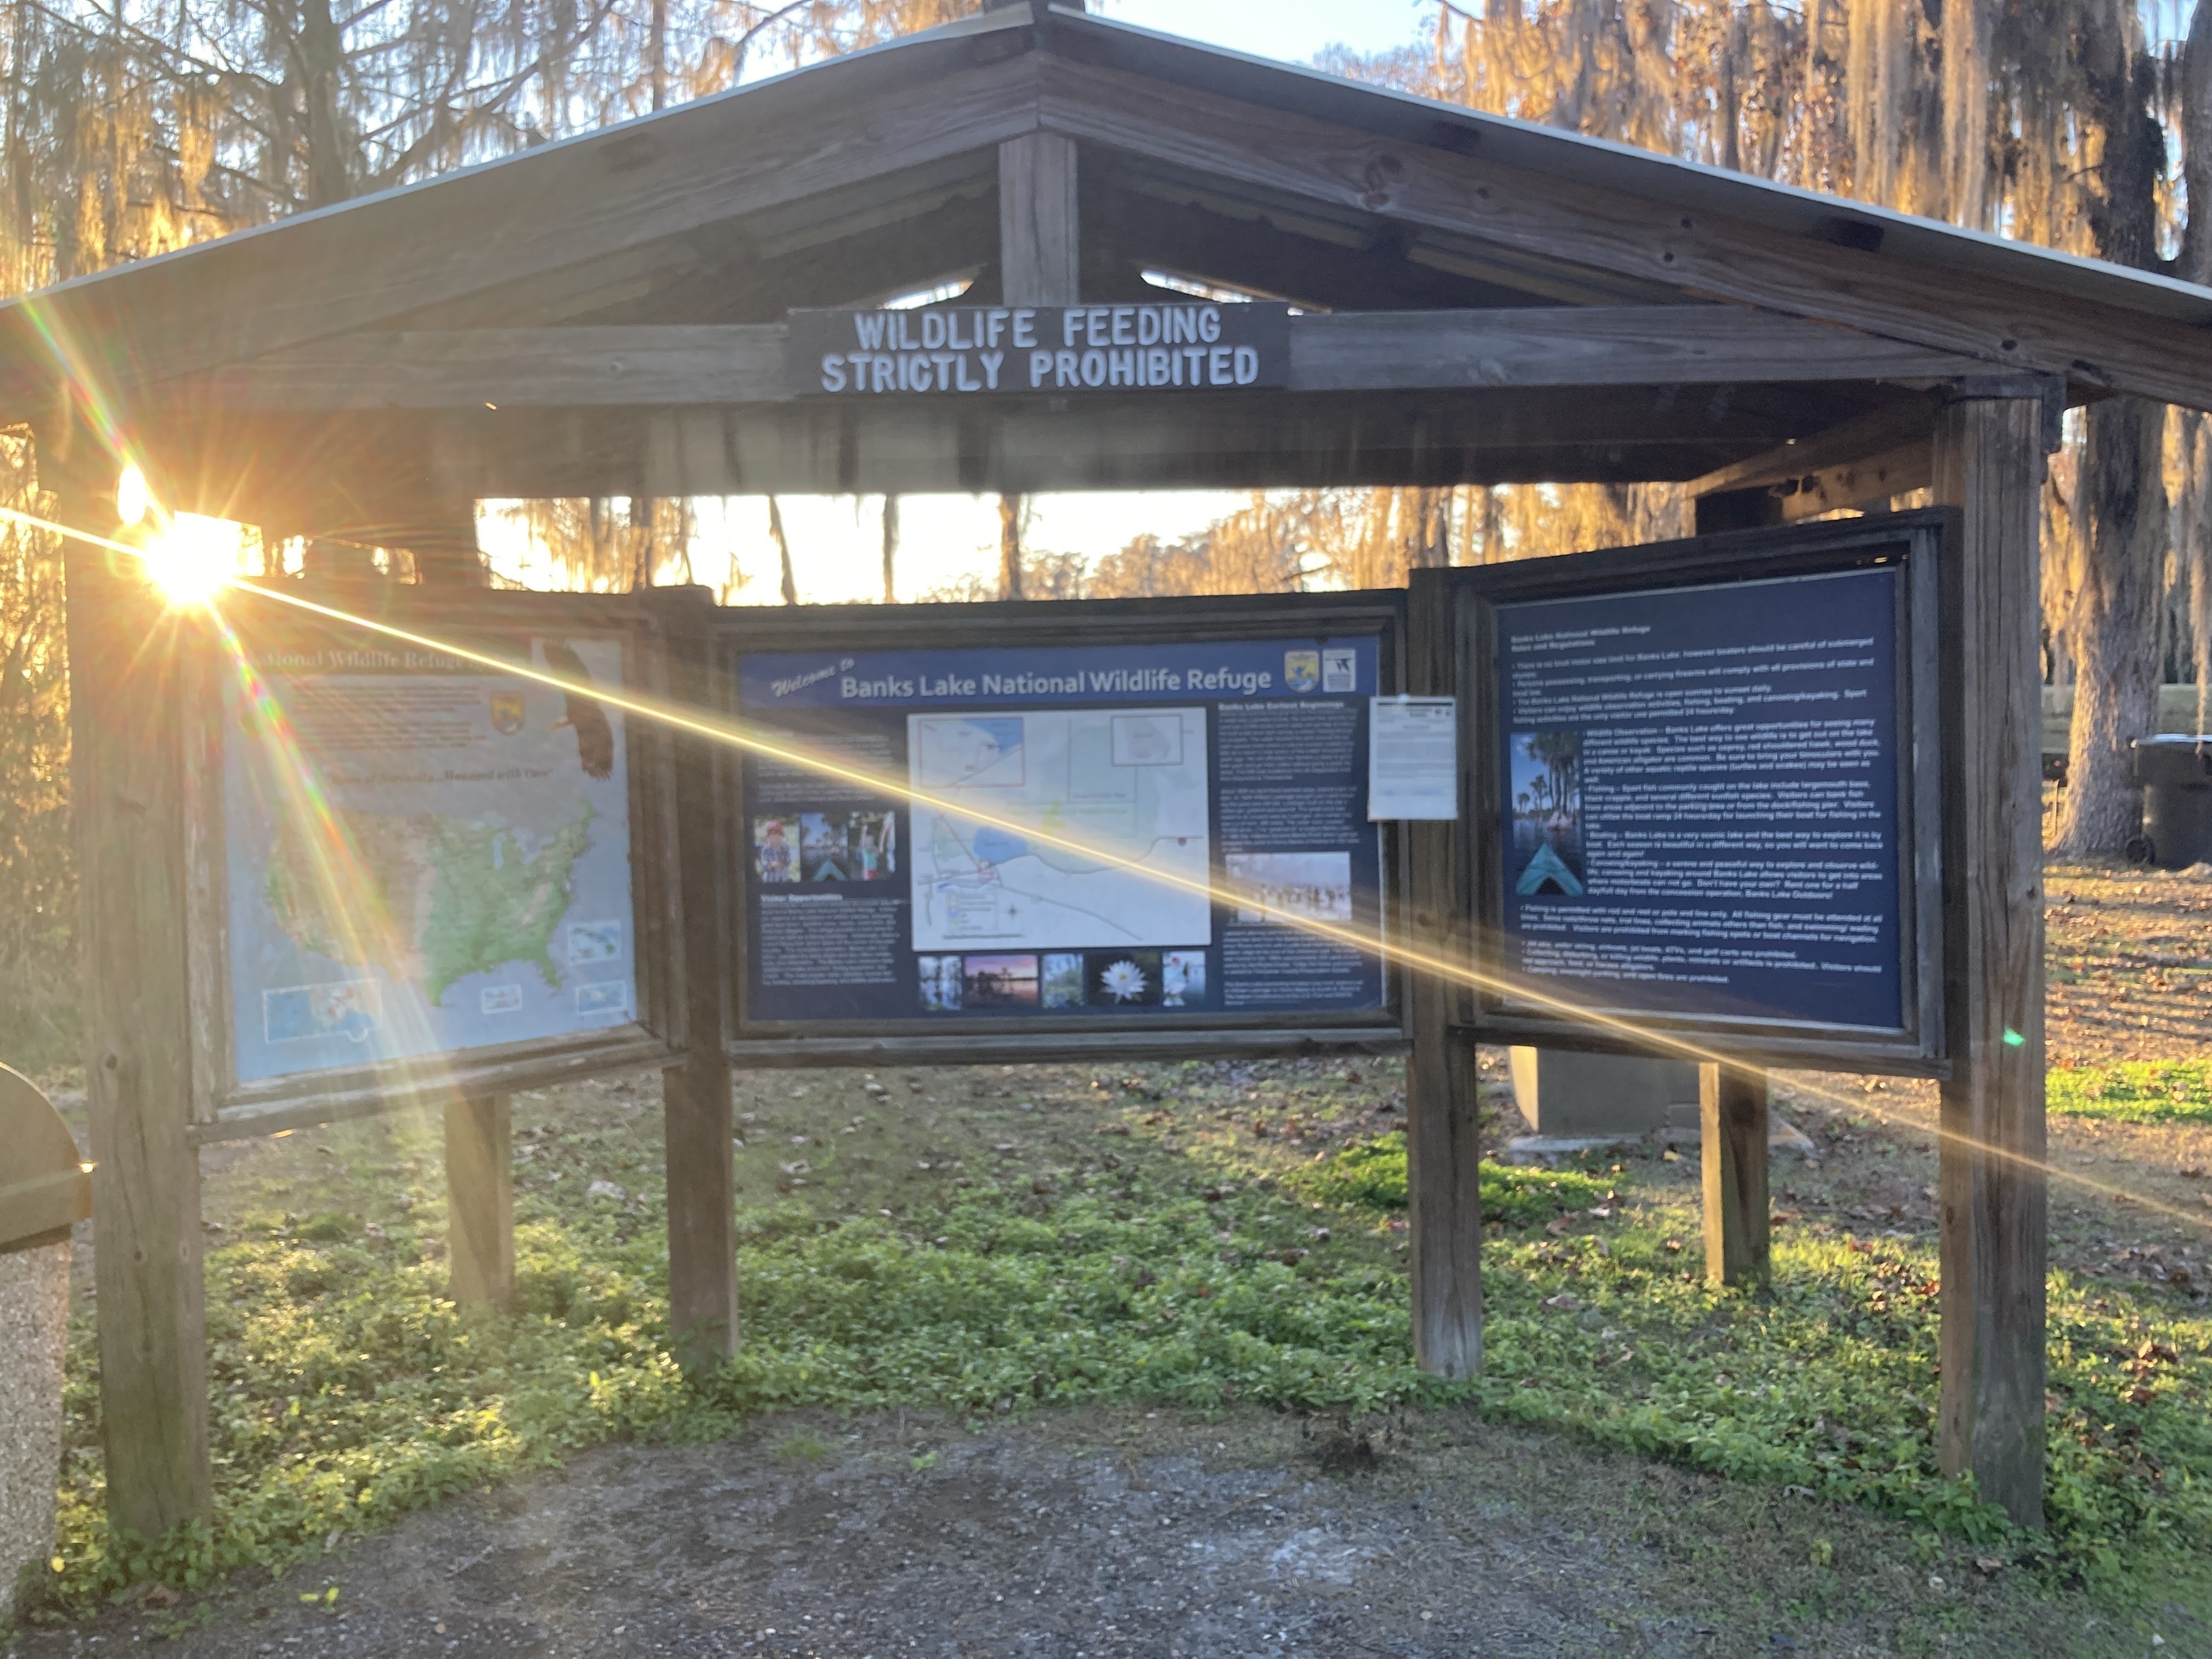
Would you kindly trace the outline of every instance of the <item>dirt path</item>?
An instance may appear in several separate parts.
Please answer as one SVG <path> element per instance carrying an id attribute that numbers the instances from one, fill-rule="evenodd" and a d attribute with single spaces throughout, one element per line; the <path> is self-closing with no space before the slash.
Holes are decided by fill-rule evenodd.
<path id="1" fill-rule="evenodd" d="M 1437 1413 L 1357 1435 L 1281 1414 L 1094 1412 L 985 1425 L 917 1417 L 787 1416 L 714 1446 L 606 1447 L 551 1474 L 454 1503 L 286 1576 L 177 1613 L 133 1608 L 20 1643 L 21 1659 L 113 1654 L 163 1635 L 178 1659 L 305 1656 L 758 1655 L 761 1659 L 1335 1659 L 1335 1656 L 1867 1655 L 1926 1650 L 2007 1656 L 2100 1653 L 2094 1612 L 2016 1599 L 2010 1577 L 1983 1578 L 1967 1554 L 1901 1551 L 1897 1531 L 1874 1517 Z"/>
<path id="2" fill-rule="evenodd" d="M 2053 1065 L 2107 1064 L 2115 1060 L 2196 1057 L 2212 1047 L 2212 878 L 2185 872 L 2054 863 L 2046 866 L 2047 1051 Z"/>

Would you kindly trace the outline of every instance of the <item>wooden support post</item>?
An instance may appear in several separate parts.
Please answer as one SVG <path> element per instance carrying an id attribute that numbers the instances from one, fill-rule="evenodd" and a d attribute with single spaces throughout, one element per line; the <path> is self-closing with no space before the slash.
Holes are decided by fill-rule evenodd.
<path id="1" fill-rule="evenodd" d="M 684 1059 L 663 1072 L 672 1338 L 680 1361 L 688 1369 L 713 1364 L 736 1353 L 740 1334 L 737 1273 L 732 1074 L 724 1045 L 721 905 L 715 783 L 718 758 L 713 744 L 702 738 L 671 732 L 659 738 L 674 745 L 676 873 L 674 923 L 681 931 L 680 978 L 675 989 Z M 709 706 L 713 675 L 702 616 L 689 628 L 673 606 L 669 647 L 672 693 L 681 703 Z"/>
<path id="2" fill-rule="evenodd" d="M 1072 305 L 1079 302 L 1079 239 L 1076 147 L 1072 138 L 1041 131 L 1002 142 L 1000 146 L 1000 264 L 1002 303 L 1012 306 Z"/>
<path id="3" fill-rule="evenodd" d="M 1468 1012 L 1464 988 L 1433 974 L 1408 969 L 1401 981 L 1410 1014 L 1412 1048 L 1406 1078 L 1413 1321 L 1416 1362 L 1428 1374 L 1461 1380 L 1476 1376 L 1482 1364 L 1481 1213 L 1479 1185 L 1479 1114 L 1472 1047 L 1450 1034 Z M 1457 960 L 1464 945 L 1458 823 L 1414 822 L 1407 826 L 1411 923 L 1407 940 L 1414 949 Z M 1450 592 L 1441 568 L 1411 572 L 1408 683 L 1418 696 L 1453 696 L 1456 682 L 1456 636 Z"/>
<path id="4" fill-rule="evenodd" d="M 189 1142 L 191 1059 L 183 798 L 181 659 L 193 623 L 167 609 L 134 560 L 73 541 L 64 550 L 75 811 L 84 977 L 82 1006 L 96 1246 L 94 1260 L 107 1508 L 112 1526 L 147 1538 L 211 1514 L 199 1168 Z M 101 443 L 66 428 L 40 433 L 39 473 L 60 521 L 105 536 L 116 533 L 116 461 Z"/>
<path id="5" fill-rule="evenodd" d="M 1763 1072 L 1706 1062 L 1699 1066 L 1704 1235 L 1707 1282 L 1717 1285 L 1765 1285 L 1770 1277 L 1770 1213 L 1768 1157 L 1768 1083 Z"/>
<path id="6" fill-rule="evenodd" d="M 1948 1027 L 1952 1075 L 1941 1087 L 1941 1467 L 1948 1474 L 1972 1471 L 1982 1498 L 2001 1504 L 2021 1525 L 2040 1527 L 2045 1455 L 2045 1158 L 2039 534 L 2044 446 L 2043 406 L 2029 398 L 1983 398 L 1954 401 L 1939 413 L 1934 443 L 1935 497 L 1964 513 L 1959 556 L 1946 573 L 1945 891 Z"/>
<path id="7" fill-rule="evenodd" d="M 511 1100 L 503 1094 L 449 1100 L 444 1109 L 451 1295 L 463 1307 L 507 1308 L 512 1302 L 514 1271 Z M 392 544 L 410 550 L 419 580 L 428 586 L 483 587 L 489 573 L 477 548 L 476 505 L 472 499 L 427 498 L 410 522 L 385 532 Z"/>
<path id="8" fill-rule="evenodd" d="M 514 1279 L 514 1201 L 510 1097 L 495 1095 L 450 1101 L 444 1110 L 444 1138 L 447 1190 L 451 1295 L 461 1307 L 506 1308 L 511 1304 Z"/>

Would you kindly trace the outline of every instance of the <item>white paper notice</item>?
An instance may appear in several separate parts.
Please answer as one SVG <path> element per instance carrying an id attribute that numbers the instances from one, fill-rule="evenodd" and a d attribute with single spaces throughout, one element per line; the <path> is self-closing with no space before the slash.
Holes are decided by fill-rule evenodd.
<path id="1" fill-rule="evenodd" d="M 1456 820 L 1459 816 L 1459 802 L 1455 699 L 1449 697 L 1377 697 L 1370 700 L 1370 820 Z"/>

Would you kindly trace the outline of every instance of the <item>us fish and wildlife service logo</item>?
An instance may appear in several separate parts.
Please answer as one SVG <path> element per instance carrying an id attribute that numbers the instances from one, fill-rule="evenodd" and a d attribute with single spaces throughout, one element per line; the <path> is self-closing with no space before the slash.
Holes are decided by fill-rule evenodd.
<path id="1" fill-rule="evenodd" d="M 489 700 L 489 720 L 495 731 L 502 735 L 512 736 L 522 732 L 525 723 L 525 697 L 520 692 L 499 692 L 491 694 Z"/>
<path id="2" fill-rule="evenodd" d="M 1291 690 L 1302 693 L 1314 691 L 1321 683 L 1321 653 L 1316 650 L 1294 650 L 1286 653 L 1285 659 L 1285 679 Z"/>

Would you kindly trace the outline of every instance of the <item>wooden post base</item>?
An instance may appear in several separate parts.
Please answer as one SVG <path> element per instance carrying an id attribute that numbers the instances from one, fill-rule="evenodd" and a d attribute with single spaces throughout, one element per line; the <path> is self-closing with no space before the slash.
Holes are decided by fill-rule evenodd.
<path id="1" fill-rule="evenodd" d="M 666 1151 L 671 1334 L 679 1362 L 687 1370 L 715 1364 L 736 1354 L 739 1334 L 736 1261 L 731 1079 L 729 1066 L 716 1050 L 708 1049 L 663 1071 Z"/>
<path id="2" fill-rule="evenodd" d="M 1474 1048 L 1442 1035 L 1442 1018 L 1417 1020 L 1416 1048 L 1408 1063 L 1407 1091 L 1412 1296 L 1416 1362 L 1426 1374 L 1456 1380 L 1472 1378 L 1482 1369 L 1481 1209 L 1479 1186 L 1479 1121 Z M 1414 988 L 1415 997 L 1441 1002 L 1449 989 L 1432 983 Z"/>
<path id="3" fill-rule="evenodd" d="M 2039 497 L 2044 458 L 2041 404 L 2021 398 L 1954 401 L 1940 412 L 1933 451 L 1936 498 L 1963 511 L 1959 554 L 1948 574 L 1949 707 L 1946 724 L 1946 892 L 1951 1074 L 1941 1088 L 1942 1305 L 1939 1462 L 1945 1474 L 1973 1473 L 1981 1498 L 1999 1504 L 2022 1527 L 2044 1524 L 2046 1226 L 2040 715 Z"/>
<path id="4" fill-rule="evenodd" d="M 191 622 L 168 611 L 133 563 L 72 541 L 65 552 L 74 792 L 83 974 L 82 1028 L 94 1210 L 100 1394 L 108 1521 L 118 1529 L 148 1538 L 211 1515 L 200 1168 L 189 1139 L 192 1060 L 183 764 L 184 662 L 192 645 Z M 88 432 L 59 424 L 40 430 L 39 477 L 61 521 L 103 536 L 116 532 L 115 457 Z"/>
<path id="5" fill-rule="evenodd" d="M 1770 1212 L 1768 1158 L 1768 1087 L 1764 1073 L 1710 1063 L 1699 1066 L 1703 1195 L 1703 1225 L 1707 1282 L 1717 1285 L 1765 1285 L 1770 1280 Z"/>
<path id="6" fill-rule="evenodd" d="M 462 1308 L 506 1308 L 511 1305 L 514 1282 L 514 1212 L 511 1109 L 508 1096 L 496 1095 L 452 1102 L 446 1107 L 444 1122 L 447 1183 L 451 1295 Z"/>

